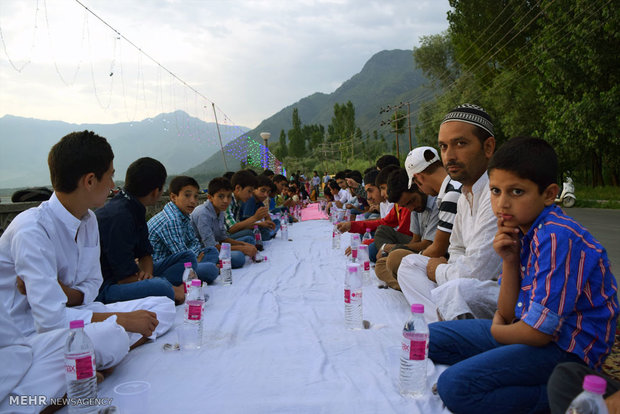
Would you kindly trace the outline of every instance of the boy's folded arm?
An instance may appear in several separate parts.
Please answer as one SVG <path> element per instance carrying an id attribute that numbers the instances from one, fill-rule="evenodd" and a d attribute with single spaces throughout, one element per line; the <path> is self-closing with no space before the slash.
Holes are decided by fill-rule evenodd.
<path id="1" fill-rule="evenodd" d="M 491 328 L 491 334 L 497 342 L 507 345 L 512 344 L 521 344 L 540 347 L 547 345 L 553 339 L 552 335 L 546 334 L 534 328 L 522 321 L 509 324 L 503 324 L 497 321 L 498 318 L 494 318 Z"/>

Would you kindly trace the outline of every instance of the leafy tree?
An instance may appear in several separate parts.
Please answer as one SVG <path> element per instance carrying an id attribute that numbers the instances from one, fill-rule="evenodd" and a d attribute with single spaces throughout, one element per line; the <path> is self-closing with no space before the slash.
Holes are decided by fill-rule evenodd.
<path id="1" fill-rule="evenodd" d="M 302 127 L 297 108 L 293 108 L 292 121 L 293 128 L 288 131 L 289 145 L 289 154 L 294 157 L 303 157 L 306 151 L 305 144 L 305 140 L 302 133 Z"/>
<path id="2" fill-rule="evenodd" d="M 288 150 L 286 140 L 286 134 L 284 130 L 281 130 L 279 138 L 279 146 L 276 153 L 276 157 L 281 160 L 288 156 Z"/>

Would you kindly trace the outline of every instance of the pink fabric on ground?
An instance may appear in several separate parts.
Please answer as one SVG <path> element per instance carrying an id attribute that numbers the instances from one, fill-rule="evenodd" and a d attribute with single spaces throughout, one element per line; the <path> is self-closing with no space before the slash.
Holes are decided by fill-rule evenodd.
<path id="1" fill-rule="evenodd" d="M 311 203 L 306 208 L 302 209 L 301 213 L 302 217 L 302 221 L 313 220 L 317 220 L 328 219 L 326 213 L 320 210 L 320 203 Z"/>

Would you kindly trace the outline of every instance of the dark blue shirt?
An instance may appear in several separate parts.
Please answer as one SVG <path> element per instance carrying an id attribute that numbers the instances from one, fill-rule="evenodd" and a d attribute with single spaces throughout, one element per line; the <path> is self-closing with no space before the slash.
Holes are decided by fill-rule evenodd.
<path id="1" fill-rule="evenodd" d="M 139 268 L 135 261 L 136 258 L 152 255 L 153 250 L 148 238 L 148 229 L 145 217 L 146 210 L 143 204 L 126 192 L 121 191 L 103 207 L 96 210 L 96 214 L 99 228 L 101 249 L 101 268 L 104 281 L 102 287 L 115 283 L 138 272 Z"/>

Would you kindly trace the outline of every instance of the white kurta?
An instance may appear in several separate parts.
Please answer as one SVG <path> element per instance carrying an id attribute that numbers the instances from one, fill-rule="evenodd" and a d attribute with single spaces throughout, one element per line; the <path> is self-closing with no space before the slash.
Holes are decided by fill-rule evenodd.
<path id="1" fill-rule="evenodd" d="M 0 239 L 0 301 L 6 305 L 10 316 L 25 336 L 66 328 L 71 320 L 81 319 L 89 325 L 93 312 L 119 312 L 143 309 L 157 313 L 159 324 L 152 338 L 167 331 L 172 324 L 175 312 L 174 303 L 166 297 L 153 297 L 120 303 L 110 307 L 94 301 L 102 281 L 99 257 L 100 253 L 98 225 L 94 214 L 91 210 L 80 220 L 72 215 L 53 194 L 50 200 L 20 214 L 14 219 Z M 94 342 L 98 362 L 111 359 L 105 357 L 111 348 L 124 351 L 113 357 L 112 361 L 120 361 L 128 351 L 128 345 L 141 337 L 133 333 L 131 343 L 123 329 L 116 329 L 109 324 L 96 324 L 88 331 L 93 333 L 98 329 L 105 331 L 105 342 Z M 66 307 L 67 298 L 57 281 L 84 293 L 84 306 Z M 23 280 L 26 287 L 26 295 L 21 294 L 16 288 L 17 275 Z M 109 321 L 116 325 L 115 318 Z"/>
<path id="2" fill-rule="evenodd" d="M 404 257 L 398 271 L 399 284 L 409 303 L 426 303 L 431 309 L 424 309 L 429 322 L 437 320 L 437 309 L 444 319 L 453 319 L 462 314 L 470 313 L 477 317 L 487 317 L 496 303 L 499 288 L 495 280 L 499 276 L 501 269 L 501 259 L 493 249 L 492 244 L 497 228 L 497 220 L 492 211 L 488 183 L 488 176 L 485 172 L 472 187 L 472 192 L 463 192 L 458 201 L 457 211 L 449 247 L 450 258 L 447 264 L 439 265 L 436 270 L 436 283 L 427 284 L 426 265 L 428 260 L 419 255 L 411 255 Z"/>

